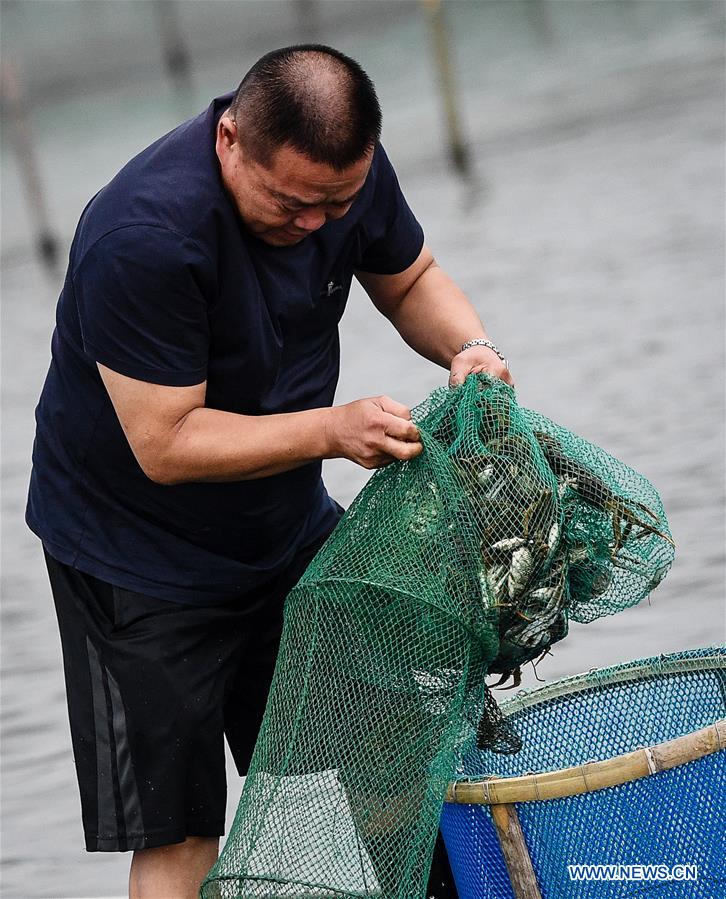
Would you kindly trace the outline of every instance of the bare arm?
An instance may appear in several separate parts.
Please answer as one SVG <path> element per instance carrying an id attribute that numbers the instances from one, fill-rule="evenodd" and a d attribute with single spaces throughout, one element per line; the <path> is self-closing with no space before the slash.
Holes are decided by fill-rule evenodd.
<path id="1" fill-rule="evenodd" d="M 476 371 L 486 371 L 512 384 L 511 376 L 497 355 L 487 348 L 478 346 L 460 354 L 460 348 L 465 342 L 475 338 L 489 339 L 481 320 L 465 294 L 436 262 L 428 247 L 424 246 L 418 258 L 409 268 L 398 274 L 386 275 L 356 272 L 356 276 L 376 306 L 393 324 L 407 343 L 422 356 L 446 368 L 451 368 L 451 383 L 461 383 L 467 374 Z"/>
<path id="2" fill-rule="evenodd" d="M 241 415 L 205 407 L 206 382 L 190 387 L 170 387 L 143 382 L 117 373 L 99 363 L 98 368 L 130 446 L 143 471 L 152 480 L 166 485 L 190 481 L 222 481 L 260 478 L 290 470 L 315 460 L 338 457 L 350 459 L 367 468 L 374 468 L 397 459 L 410 459 L 423 449 L 407 408 L 387 397 L 366 398 L 343 406 L 264 416 Z"/>

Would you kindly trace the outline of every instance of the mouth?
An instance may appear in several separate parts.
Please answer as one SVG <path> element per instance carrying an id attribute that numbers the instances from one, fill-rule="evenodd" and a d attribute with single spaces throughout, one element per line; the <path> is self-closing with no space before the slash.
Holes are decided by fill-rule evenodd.
<path id="1" fill-rule="evenodd" d="M 256 235 L 261 240 L 274 246 L 287 246 L 297 244 L 314 232 L 310 230 L 302 230 L 282 226 L 272 228 L 258 229 Z"/>
<path id="2" fill-rule="evenodd" d="M 282 229 L 282 233 L 286 236 L 292 239 L 301 239 L 308 236 L 310 234 L 314 232 L 310 231 L 298 231 L 286 228 Z"/>
<path id="3" fill-rule="evenodd" d="M 280 228 L 269 231 L 266 235 L 261 235 L 262 239 L 274 244 L 279 243 L 287 245 L 295 244 L 300 242 L 312 232 L 306 231 L 302 232 L 290 230 L 286 228 Z"/>

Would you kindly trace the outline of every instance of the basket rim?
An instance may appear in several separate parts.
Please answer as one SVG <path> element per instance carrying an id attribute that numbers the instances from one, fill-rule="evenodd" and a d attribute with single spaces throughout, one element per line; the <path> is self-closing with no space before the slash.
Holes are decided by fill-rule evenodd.
<path id="1" fill-rule="evenodd" d="M 662 675 L 726 669 L 726 644 L 706 647 L 649 657 L 603 668 L 591 668 L 584 672 L 566 677 L 540 687 L 520 690 L 516 695 L 501 703 L 500 710 L 505 717 L 509 717 L 540 703 L 586 690 Z"/>
<path id="2" fill-rule="evenodd" d="M 644 747 L 600 761 L 591 761 L 576 766 L 535 774 L 525 774 L 507 778 L 492 776 L 478 780 L 463 780 L 450 783 L 444 799 L 448 803 L 496 805 L 563 798 L 617 786 L 676 767 L 726 749 L 726 717 L 708 726 L 665 742 Z"/>

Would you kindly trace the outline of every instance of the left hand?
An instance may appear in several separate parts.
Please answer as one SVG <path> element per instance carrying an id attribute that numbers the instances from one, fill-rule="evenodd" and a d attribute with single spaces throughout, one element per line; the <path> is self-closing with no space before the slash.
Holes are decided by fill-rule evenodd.
<path id="1" fill-rule="evenodd" d="M 479 346 L 474 346 L 464 351 L 459 353 L 452 359 L 450 371 L 449 386 L 453 387 L 461 385 L 469 374 L 485 372 L 503 381 L 513 387 L 514 382 L 509 370 L 503 361 L 489 347 Z"/>

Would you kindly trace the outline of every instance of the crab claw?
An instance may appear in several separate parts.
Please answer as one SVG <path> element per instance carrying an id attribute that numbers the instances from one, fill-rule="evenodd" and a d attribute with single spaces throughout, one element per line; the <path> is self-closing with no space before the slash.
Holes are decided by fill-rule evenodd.
<path id="1" fill-rule="evenodd" d="M 522 677 L 521 667 L 517 667 L 516 669 L 504 673 L 496 683 L 492 685 L 492 689 L 498 688 L 501 689 L 513 689 L 520 686 Z M 511 685 L 505 687 L 500 685 L 507 681 L 510 676 L 514 679 Z"/>
<path id="2" fill-rule="evenodd" d="M 501 675 L 500 679 L 491 687 L 494 688 L 499 687 L 503 683 L 511 676 L 512 676 L 513 672 L 506 672 Z"/>

